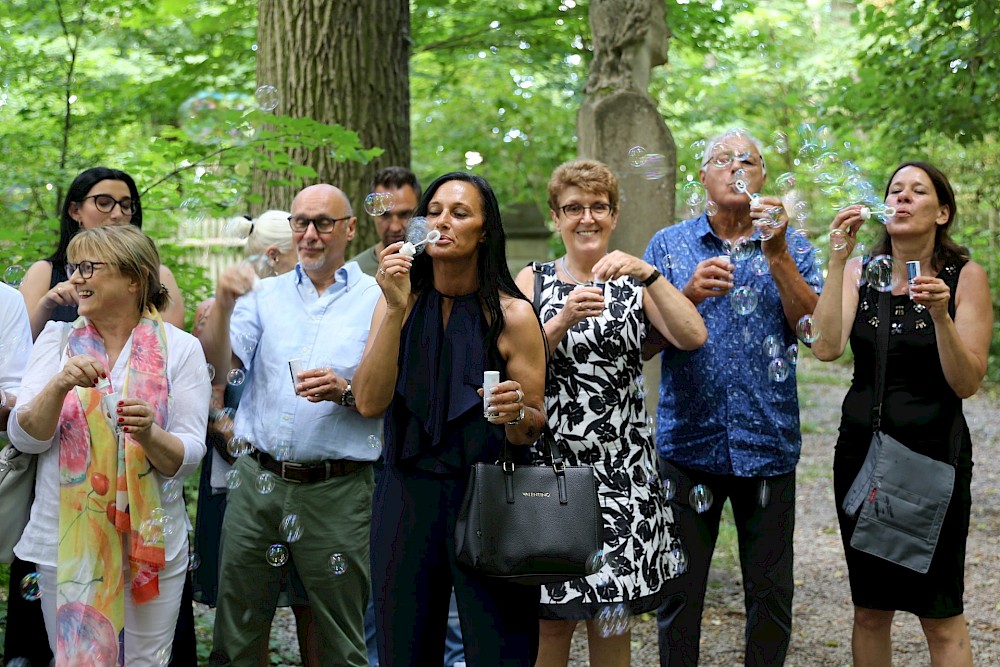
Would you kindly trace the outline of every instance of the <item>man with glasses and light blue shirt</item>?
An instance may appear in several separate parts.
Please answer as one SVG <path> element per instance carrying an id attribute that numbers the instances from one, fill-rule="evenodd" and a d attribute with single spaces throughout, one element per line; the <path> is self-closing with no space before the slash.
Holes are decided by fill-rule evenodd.
<path id="1" fill-rule="evenodd" d="M 708 329 L 708 342 L 698 350 L 684 351 L 666 345 L 662 352 L 656 442 L 662 479 L 671 481 L 676 494 L 671 504 L 689 564 L 688 573 L 666 583 L 669 596 L 658 611 L 660 665 L 678 667 L 698 664 L 701 619 L 710 564 L 718 534 L 723 503 L 730 500 L 737 529 L 746 603 L 745 666 L 773 667 L 783 665 L 790 636 L 794 582 L 792 537 L 795 511 L 795 469 L 801 446 L 794 364 L 796 323 L 815 308 L 822 281 L 811 246 L 793 237 L 781 199 L 759 194 L 767 177 L 759 142 L 743 130 L 731 130 L 708 141 L 699 177 L 716 209 L 658 231 L 649 244 L 644 257 L 698 307 Z M 764 261 L 750 261 L 759 254 Z"/>
<path id="2" fill-rule="evenodd" d="M 344 251 L 355 232 L 356 221 L 345 193 L 329 184 L 305 187 L 292 202 L 290 221 L 299 261 L 293 271 L 257 282 L 251 267 L 244 264 L 227 269 L 220 277 L 215 304 L 206 323 L 202 341 L 217 376 L 247 383 L 233 432 L 252 446 L 234 466 L 222 536 L 218 602 L 211 665 L 259 665 L 267 660 L 270 629 L 285 565 L 294 560 L 312 606 L 321 665 L 368 667 L 362 620 L 370 593 L 369 538 L 373 484 L 372 463 L 380 455 L 381 418 L 364 418 L 355 410 L 350 381 L 367 342 L 372 312 L 381 293 L 374 279 L 364 274 L 355 262 L 344 262 Z"/>

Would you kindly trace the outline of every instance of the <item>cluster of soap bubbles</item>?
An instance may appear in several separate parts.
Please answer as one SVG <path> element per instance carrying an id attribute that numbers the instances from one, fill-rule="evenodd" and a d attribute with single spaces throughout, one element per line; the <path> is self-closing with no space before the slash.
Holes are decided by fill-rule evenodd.
<path id="1" fill-rule="evenodd" d="M 281 567 L 287 564 L 290 554 L 288 545 L 284 543 L 274 543 L 265 550 L 265 561 L 273 567 Z M 331 574 L 338 576 L 345 574 L 349 569 L 349 564 L 343 553 L 335 552 L 328 559 L 327 566 Z M 294 542 L 301 538 L 302 532 L 301 526 L 297 522 L 295 515 L 287 515 L 282 522 L 282 534 L 291 534 L 294 538 L 287 541 Z M 285 528 L 286 522 L 292 527 L 288 532 Z M 295 522 L 288 522 L 289 518 L 295 518 Z"/>
<path id="2" fill-rule="evenodd" d="M 22 265 L 15 264 L 6 268 L 3 275 L 3 282 L 15 288 L 19 287 L 24 277 L 26 270 Z"/>
<path id="3" fill-rule="evenodd" d="M 765 337 L 762 343 L 762 349 L 768 364 L 768 377 L 775 382 L 784 382 L 788 377 L 793 367 L 797 364 L 798 346 L 793 343 L 786 348 L 780 335 L 772 334 Z"/>
<path id="4" fill-rule="evenodd" d="M 139 526 L 138 532 L 141 539 L 148 544 L 154 543 L 162 537 L 169 537 L 177 533 L 180 528 L 178 523 L 172 515 L 166 513 L 162 507 L 154 507 L 150 513 L 150 518 L 143 521 Z"/>
<path id="5" fill-rule="evenodd" d="M 394 197 L 390 192 L 374 192 L 369 194 L 365 197 L 364 204 L 365 211 L 371 216 L 375 217 L 383 215 L 392 209 L 395 204 Z"/>
<path id="6" fill-rule="evenodd" d="M 661 154 L 648 152 L 645 148 L 640 145 L 636 145 L 629 149 L 627 156 L 628 161 L 631 166 L 642 173 L 643 177 L 649 180 L 659 180 L 663 178 L 667 175 L 668 167 L 665 157 Z"/>

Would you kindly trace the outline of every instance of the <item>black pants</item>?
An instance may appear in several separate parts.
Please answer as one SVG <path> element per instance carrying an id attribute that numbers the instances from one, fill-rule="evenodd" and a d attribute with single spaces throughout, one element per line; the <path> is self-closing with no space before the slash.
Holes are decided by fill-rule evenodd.
<path id="1" fill-rule="evenodd" d="M 15 557 L 10 570 L 10 581 L 3 655 L 5 665 L 17 658 L 27 659 L 31 667 L 47 667 L 53 657 L 49 644 L 41 608 L 41 600 L 27 601 L 22 597 L 20 589 L 22 579 L 35 571 L 35 565 Z M 191 579 L 190 573 L 185 579 L 180 608 L 173 641 L 170 667 L 189 667 L 197 664 L 197 659 Z"/>
<path id="2" fill-rule="evenodd" d="M 701 623 L 710 564 L 718 535 L 722 509 L 726 499 L 730 500 L 737 530 L 746 609 L 745 666 L 774 667 L 783 665 L 790 640 L 793 590 L 793 534 L 795 510 L 795 472 L 768 478 L 744 478 L 726 475 L 713 475 L 675 465 L 660 458 L 661 478 L 673 480 L 677 491 L 671 505 L 688 558 L 688 573 L 666 583 L 668 596 L 657 614 L 661 667 L 690 667 L 698 664 Z M 697 513 L 689 503 L 690 489 L 697 484 L 705 484 L 714 496 L 712 504 L 704 513 Z M 766 499 L 762 498 L 761 486 L 766 484 Z"/>
<path id="3" fill-rule="evenodd" d="M 443 663 L 451 590 L 454 585 L 468 667 L 532 667 L 537 656 L 539 587 L 513 584 L 481 576 L 456 565 L 454 553 L 454 527 L 467 479 L 432 475 L 385 465 L 375 492 L 372 527 L 372 579 L 375 599 L 378 654 L 381 667 L 424 667 Z"/>

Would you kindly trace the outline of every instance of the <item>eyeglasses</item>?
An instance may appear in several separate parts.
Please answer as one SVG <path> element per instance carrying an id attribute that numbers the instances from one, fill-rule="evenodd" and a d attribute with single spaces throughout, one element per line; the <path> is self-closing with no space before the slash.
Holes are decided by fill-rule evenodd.
<path id="1" fill-rule="evenodd" d="M 95 206 L 101 213 L 111 213 L 115 206 L 118 205 L 123 215 L 133 215 L 138 208 L 138 204 L 128 197 L 118 200 L 111 196 L 106 194 L 97 194 L 84 197 L 82 201 L 89 199 L 94 199 Z"/>
<path id="2" fill-rule="evenodd" d="M 88 260 L 84 260 L 78 263 L 67 263 L 65 267 L 67 278 L 71 277 L 77 270 L 79 270 L 81 277 L 85 279 L 92 278 L 95 267 L 107 265 L 107 262 L 97 262 Z"/>
<path id="3" fill-rule="evenodd" d="M 613 207 L 609 204 L 601 202 L 589 206 L 585 206 L 578 204 L 570 204 L 560 207 L 562 214 L 570 220 L 578 220 L 582 218 L 585 211 L 590 210 L 593 220 L 602 220 L 608 217 L 613 211 Z"/>
<path id="4" fill-rule="evenodd" d="M 354 216 L 346 216 L 338 218 L 331 218 L 326 216 L 322 216 L 317 218 L 308 218 L 300 216 L 290 216 L 288 219 L 292 230 L 297 233 L 305 232 L 308 228 L 310 224 L 313 224 L 317 233 L 322 234 L 329 233 L 333 231 L 336 222 L 349 219 Z"/>
<path id="5" fill-rule="evenodd" d="M 729 167 L 735 161 L 743 165 L 750 167 L 755 167 L 759 164 L 753 155 L 750 151 L 736 154 L 730 151 L 723 151 L 711 157 L 708 162 L 713 166 L 720 169 Z"/>

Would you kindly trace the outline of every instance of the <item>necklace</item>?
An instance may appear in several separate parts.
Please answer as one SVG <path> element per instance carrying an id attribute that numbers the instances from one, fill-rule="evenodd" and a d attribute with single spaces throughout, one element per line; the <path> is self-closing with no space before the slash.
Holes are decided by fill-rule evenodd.
<path id="1" fill-rule="evenodd" d="M 590 281 L 581 281 L 575 277 L 568 267 L 565 254 L 560 260 L 561 267 L 564 272 L 572 281 L 578 285 L 590 284 Z"/>

